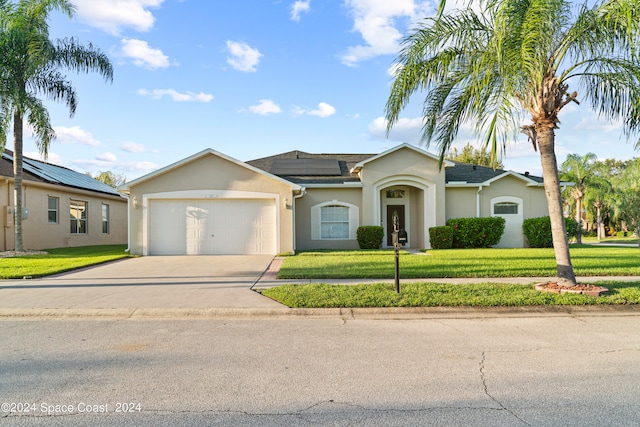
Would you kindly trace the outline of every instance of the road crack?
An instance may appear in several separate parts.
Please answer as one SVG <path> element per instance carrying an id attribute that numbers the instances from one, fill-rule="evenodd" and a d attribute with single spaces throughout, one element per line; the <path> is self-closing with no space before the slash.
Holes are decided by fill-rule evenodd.
<path id="1" fill-rule="evenodd" d="M 526 425 L 530 425 L 530 424 L 504 405 L 504 404 L 497 399 L 489 392 L 487 382 L 485 370 L 486 352 L 482 351 L 482 357 L 480 363 L 480 372 L 481 380 L 483 387 L 484 394 L 497 404 L 500 408 L 508 412 L 518 420 Z"/>

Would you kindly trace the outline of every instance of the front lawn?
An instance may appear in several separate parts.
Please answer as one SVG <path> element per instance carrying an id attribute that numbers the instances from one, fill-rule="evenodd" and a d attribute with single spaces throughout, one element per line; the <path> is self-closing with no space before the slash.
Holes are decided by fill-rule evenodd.
<path id="1" fill-rule="evenodd" d="M 517 277 L 552 277 L 556 275 L 556 267 L 553 249 L 516 248 L 518 249 L 474 249 L 430 250 L 425 254 L 418 255 L 402 252 L 400 258 L 400 278 Z M 384 278 L 394 278 L 394 257 L 392 249 L 378 251 L 359 251 L 305 252 L 286 258 L 278 275 L 278 279 L 297 279 Z M 585 245 L 573 245 L 571 249 L 572 261 L 576 275 L 585 276 L 614 275 L 640 275 L 640 249 L 636 247 L 616 247 Z"/>
<path id="2" fill-rule="evenodd" d="M 48 249 L 44 250 L 49 254 L 2 258 L 0 258 L 0 279 L 11 279 L 22 278 L 26 276 L 34 277 L 38 277 L 61 273 L 71 270 L 102 263 L 130 256 L 125 250 L 127 245 L 103 245 L 101 246 L 93 246 L 66 248 Z"/>
<path id="3" fill-rule="evenodd" d="M 564 294 L 546 293 L 535 290 L 533 286 L 488 283 L 463 285 L 424 283 L 407 283 L 401 285 L 401 292 L 397 295 L 393 284 L 339 285 L 314 284 L 302 285 L 286 285 L 265 290 L 261 293 L 292 308 L 346 307 L 416 307 L 469 306 L 481 307 L 494 306 L 515 306 L 623 304 L 640 304 L 640 282 L 622 283 L 601 282 L 597 284 L 607 287 L 610 291 L 607 296 L 593 297 L 576 294 Z"/>

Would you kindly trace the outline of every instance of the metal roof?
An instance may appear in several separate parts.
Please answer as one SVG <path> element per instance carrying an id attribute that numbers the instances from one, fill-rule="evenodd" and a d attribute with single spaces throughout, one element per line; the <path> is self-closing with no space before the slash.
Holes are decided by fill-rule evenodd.
<path id="1" fill-rule="evenodd" d="M 89 176 L 63 167 L 32 159 L 23 157 L 23 170 L 38 177 L 46 182 L 56 184 L 119 196 L 119 194 L 116 189 Z M 6 150 L 1 154 L 3 158 L 13 163 L 13 153 Z"/>

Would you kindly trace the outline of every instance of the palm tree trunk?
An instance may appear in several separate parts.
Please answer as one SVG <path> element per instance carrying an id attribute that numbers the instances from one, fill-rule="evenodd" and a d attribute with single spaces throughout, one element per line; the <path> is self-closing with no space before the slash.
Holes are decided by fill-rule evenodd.
<path id="1" fill-rule="evenodd" d="M 581 244 L 582 242 L 581 238 L 583 229 L 582 226 L 582 198 L 577 198 L 576 201 L 576 220 L 578 224 L 578 229 L 576 235 L 576 239 L 578 244 Z"/>
<path id="2" fill-rule="evenodd" d="M 23 230 L 22 226 L 23 212 L 23 191 L 22 186 L 23 168 L 22 164 L 23 146 L 23 118 L 19 111 L 15 111 L 13 119 L 14 133 L 14 152 L 13 159 L 14 189 L 15 213 L 14 219 L 15 233 L 15 245 L 14 250 L 20 252 L 24 251 L 23 240 Z"/>
<path id="3" fill-rule="evenodd" d="M 556 157 L 554 149 L 555 135 L 552 127 L 543 125 L 544 126 L 537 126 L 537 138 L 541 159 L 545 190 L 550 218 L 553 243 L 557 267 L 558 283 L 565 286 L 575 286 L 577 284 L 571 261 L 565 223 L 562 210 L 562 203 Z"/>

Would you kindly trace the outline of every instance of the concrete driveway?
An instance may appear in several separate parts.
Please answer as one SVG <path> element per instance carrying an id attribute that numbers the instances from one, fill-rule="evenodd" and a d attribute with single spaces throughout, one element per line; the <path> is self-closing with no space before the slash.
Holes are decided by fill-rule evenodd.
<path id="1" fill-rule="evenodd" d="M 0 309 L 16 310 L 23 309 L 74 309 L 191 309 L 244 308 L 283 308 L 284 306 L 255 292 L 250 289 L 268 267 L 274 256 L 269 255 L 222 255 L 218 256 L 151 256 L 125 259 L 47 278 L 27 280 L 0 280 Z"/>

